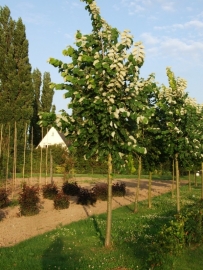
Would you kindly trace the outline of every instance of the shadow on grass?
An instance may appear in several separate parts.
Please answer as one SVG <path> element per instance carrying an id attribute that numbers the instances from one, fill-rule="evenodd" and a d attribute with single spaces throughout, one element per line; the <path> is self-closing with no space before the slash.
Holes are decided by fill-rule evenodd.
<path id="1" fill-rule="evenodd" d="M 97 221 L 95 217 L 96 216 L 92 216 L 93 224 L 97 234 L 99 237 L 100 240 L 104 245 L 105 241 L 105 237 L 104 237 Z"/>
<path id="2" fill-rule="evenodd" d="M 44 252 L 42 256 L 42 269 L 44 270 L 61 269 L 65 270 L 65 269 L 69 270 L 82 269 L 82 266 L 80 262 L 80 258 L 83 256 L 78 252 L 77 253 L 76 249 L 72 250 L 70 247 L 67 251 L 67 247 L 65 250 L 65 246 L 63 241 L 61 237 L 57 237 L 53 242 Z"/>

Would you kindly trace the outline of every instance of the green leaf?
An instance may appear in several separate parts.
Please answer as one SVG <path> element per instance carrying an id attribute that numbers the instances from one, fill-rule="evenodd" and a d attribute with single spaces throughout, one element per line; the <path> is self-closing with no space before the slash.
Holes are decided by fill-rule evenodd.
<path id="1" fill-rule="evenodd" d="M 74 53 L 74 47 L 73 49 L 70 45 L 68 48 L 69 49 L 66 49 L 62 51 L 63 55 L 68 56 L 72 56 Z"/>

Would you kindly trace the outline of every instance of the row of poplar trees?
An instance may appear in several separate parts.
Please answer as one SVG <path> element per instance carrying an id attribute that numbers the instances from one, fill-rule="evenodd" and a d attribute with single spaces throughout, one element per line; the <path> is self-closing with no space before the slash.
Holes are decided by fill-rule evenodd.
<path id="1" fill-rule="evenodd" d="M 37 123 L 39 120 L 38 112 L 49 112 L 56 109 L 52 104 L 54 90 L 49 87 L 51 80 L 49 71 L 42 74 L 38 68 L 33 70 L 29 60 L 29 44 L 27 39 L 25 26 L 21 18 L 16 21 L 12 19 L 10 9 L 6 6 L 4 7 L 0 7 L 0 125 L 2 133 L 5 136 L 9 131 L 12 140 L 14 133 L 15 126 L 17 126 L 17 139 L 19 148 L 24 142 L 25 127 L 27 128 L 29 143 L 33 137 L 33 143 L 36 147 L 42 138 L 41 129 Z"/>

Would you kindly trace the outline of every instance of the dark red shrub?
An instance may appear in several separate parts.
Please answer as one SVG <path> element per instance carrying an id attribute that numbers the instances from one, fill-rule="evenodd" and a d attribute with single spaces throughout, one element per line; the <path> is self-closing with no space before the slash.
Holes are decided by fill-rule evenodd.
<path id="1" fill-rule="evenodd" d="M 53 200 L 54 198 L 58 193 L 58 187 L 54 184 L 47 184 L 43 186 L 42 189 L 43 196 L 44 198 Z"/>
<path id="2" fill-rule="evenodd" d="M 120 183 L 116 182 L 118 183 L 112 185 L 112 192 L 113 196 L 118 196 L 120 197 L 125 196 L 126 192 L 126 184 L 124 183 Z"/>
<path id="3" fill-rule="evenodd" d="M 80 189 L 80 188 L 77 184 L 76 182 L 72 182 L 70 183 L 67 181 L 63 183 L 62 189 L 64 193 L 64 194 L 72 196 L 78 196 Z"/>
<path id="4" fill-rule="evenodd" d="M 64 192 L 59 192 L 54 198 L 54 208 L 58 210 L 60 209 L 64 209 L 68 208 L 70 204 L 69 200 L 69 196 L 63 193 Z"/>
<path id="5" fill-rule="evenodd" d="M 80 188 L 80 193 L 79 191 L 78 197 L 77 204 L 86 205 L 94 205 L 96 203 L 97 199 L 97 198 L 93 190 L 89 190 L 84 188 Z"/>
<path id="6" fill-rule="evenodd" d="M 95 185 L 92 189 L 98 200 L 99 199 L 104 201 L 107 200 L 108 190 L 108 185 L 105 183 L 99 183 Z"/>
<path id="7" fill-rule="evenodd" d="M 10 200 L 8 198 L 8 193 L 5 188 L 0 188 L 0 208 L 3 208 L 8 206 L 10 202 Z"/>
<path id="8" fill-rule="evenodd" d="M 39 187 L 31 186 L 27 186 L 25 183 L 22 188 L 22 192 L 18 195 L 20 195 L 19 198 L 20 211 L 21 215 L 28 216 L 34 215 L 39 213 L 39 204 L 40 200 L 39 195 Z"/>

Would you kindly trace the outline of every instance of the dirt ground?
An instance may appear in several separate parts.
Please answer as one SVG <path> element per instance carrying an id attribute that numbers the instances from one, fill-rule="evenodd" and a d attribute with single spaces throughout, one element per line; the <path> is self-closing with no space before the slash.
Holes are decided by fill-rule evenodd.
<path id="1" fill-rule="evenodd" d="M 0 210 L 0 247 L 11 246 L 16 244 L 24 240 L 57 228 L 58 226 L 65 225 L 78 220 L 87 218 L 92 215 L 106 212 L 107 206 L 107 202 L 98 200 L 94 206 L 87 206 L 77 205 L 75 197 L 70 197 L 70 205 L 68 209 L 60 210 L 55 210 L 53 204 L 53 200 L 44 199 L 41 195 L 41 200 L 40 202 L 41 206 L 40 213 L 34 216 L 29 216 L 27 217 L 19 215 L 19 206 L 5 208 Z M 135 193 L 137 184 L 136 180 L 126 179 L 118 180 L 120 179 L 114 179 L 113 183 L 120 182 L 126 182 L 126 195 L 123 197 L 113 197 L 112 206 L 113 209 L 133 203 L 135 198 Z M 152 186 L 152 196 L 156 196 L 169 191 L 171 189 L 171 185 L 170 181 L 153 181 Z M 148 194 L 148 187 L 147 180 L 141 180 L 139 196 L 139 200 L 143 200 L 147 198 Z M 79 186 L 89 188 L 94 185 L 94 181 L 88 183 L 86 178 L 72 179 L 77 182 Z M 54 178 L 54 181 L 59 187 L 62 182 L 62 178 Z M 99 182 L 105 182 L 105 180 L 99 180 Z"/>

